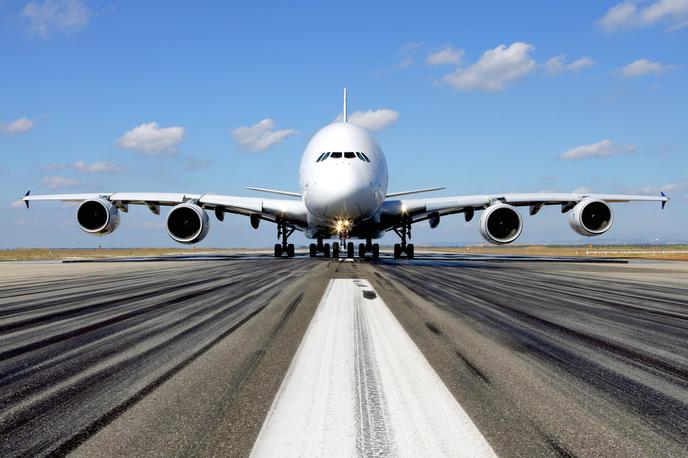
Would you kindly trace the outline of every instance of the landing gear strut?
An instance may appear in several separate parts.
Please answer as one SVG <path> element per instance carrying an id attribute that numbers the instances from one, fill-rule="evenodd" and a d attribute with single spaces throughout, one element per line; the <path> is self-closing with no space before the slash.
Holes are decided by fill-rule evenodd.
<path id="1" fill-rule="evenodd" d="M 394 258 L 397 259 L 401 258 L 402 254 L 405 254 L 408 259 L 414 259 L 414 244 L 410 243 L 407 243 L 407 238 L 410 239 L 411 237 L 411 224 L 407 223 L 403 223 L 402 225 L 394 229 L 395 233 L 401 238 L 401 244 L 394 244 Z"/>
<path id="2" fill-rule="evenodd" d="M 358 255 L 360 258 L 364 258 L 366 253 L 371 253 L 373 259 L 379 259 L 379 244 L 375 243 L 375 244 L 372 243 L 372 239 L 369 237 L 366 238 L 366 243 L 360 243 L 358 247 Z M 353 246 L 352 249 L 353 252 Z"/>
<path id="3" fill-rule="evenodd" d="M 288 243 L 288 237 L 292 235 L 295 229 L 291 224 L 284 222 L 278 222 L 277 224 L 278 230 L 277 237 L 282 239 L 282 244 L 278 243 L 274 245 L 274 257 L 280 257 L 285 254 L 289 257 L 293 257 L 295 253 L 295 249 L 294 244 Z"/>

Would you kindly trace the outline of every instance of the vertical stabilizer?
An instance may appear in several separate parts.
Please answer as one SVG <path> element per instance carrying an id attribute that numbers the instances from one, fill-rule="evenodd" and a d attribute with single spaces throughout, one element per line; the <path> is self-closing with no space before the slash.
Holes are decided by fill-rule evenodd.
<path id="1" fill-rule="evenodd" d="M 347 97 L 348 99 L 347 93 L 347 89 L 345 86 L 344 90 L 343 99 L 343 122 L 347 123 Z"/>

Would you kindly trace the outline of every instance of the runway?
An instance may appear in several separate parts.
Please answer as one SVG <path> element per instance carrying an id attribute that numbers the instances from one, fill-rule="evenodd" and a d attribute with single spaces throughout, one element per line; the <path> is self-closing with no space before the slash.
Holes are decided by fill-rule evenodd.
<path id="1" fill-rule="evenodd" d="M 377 361 L 380 389 L 386 399 L 395 399 L 394 390 L 413 385 L 414 369 L 407 385 L 385 382 L 386 367 L 428 367 L 427 381 L 436 379 L 498 456 L 675 456 L 688 455 L 688 266 L 681 263 L 573 263 L 560 259 L 478 258 L 446 255 L 425 257 L 412 261 L 383 258 L 379 262 L 234 256 L 157 261 L 62 264 L 0 264 L 0 456 L 63 455 L 248 456 L 252 450 L 273 416 L 288 380 L 316 322 L 333 279 L 356 279 L 368 285 L 390 314 L 365 316 L 367 321 L 332 319 L 341 336 L 365 335 L 347 329 L 371 329 L 371 348 L 383 348 L 386 340 L 410 343 L 394 345 L 376 360 L 365 360 L 365 344 L 332 348 L 333 360 Z M 363 310 L 355 292 L 342 292 L 340 309 Z M 395 351 L 413 354 L 416 347 L 421 362 L 395 365 Z M 320 404 L 301 383 L 293 391 L 312 407 Z M 398 419 L 394 431 L 405 431 L 404 414 L 387 408 L 388 418 Z M 420 389 L 409 389 L 421 403 L 431 396 Z M 317 363 L 323 345 L 315 344 L 309 358 Z M 322 388 L 333 394 L 342 393 L 323 381 Z M 382 412 L 373 401 L 370 418 Z M 395 329 L 396 322 L 400 333 L 385 337 L 386 330 Z M 287 410 L 286 419 L 298 417 Z M 424 431 L 434 435 L 431 424 Z"/>

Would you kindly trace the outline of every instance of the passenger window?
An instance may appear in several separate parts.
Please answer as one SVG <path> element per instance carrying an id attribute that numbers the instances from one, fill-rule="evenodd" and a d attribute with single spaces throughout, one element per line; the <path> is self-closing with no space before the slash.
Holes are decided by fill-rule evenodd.
<path id="1" fill-rule="evenodd" d="M 337 159 L 342 157 L 342 153 L 340 152 L 332 152 L 331 155 L 332 158 Z"/>
<path id="2" fill-rule="evenodd" d="M 354 152 L 345 152 L 344 155 L 345 158 L 350 159 L 355 158 L 355 156 Z"/>

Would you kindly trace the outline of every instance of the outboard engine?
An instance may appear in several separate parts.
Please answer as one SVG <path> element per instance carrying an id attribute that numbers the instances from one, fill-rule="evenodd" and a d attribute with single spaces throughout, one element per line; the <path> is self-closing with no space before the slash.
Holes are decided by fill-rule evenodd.
<path id="1" fill-rule="evenodd" d="M 119 226 L 120 220 L 119 212 L 116 206 L 109 201 L 103 198 L 98 198 L 83 201 L 79 204 L 76 214 L 77 222 L 80 228 L 84 231 L 88 233 L 100 236 L 106 235 L 111 233 Z"/>
<path id="2" fill-rule="evenodd" d="M 580 235 L 589 236 L 594 236 L 603 234 L 611 228 L 613 221 L 613 214 L 610 206 L 605 202 L 601 200 L 591 199 L 587 199 L 580 202 L 574 206 L 569 216 L 569 223 L 572 229 Z"/>
<path id="3" fill-rule="evenodd" d="M 522 231 L 523 225 L 520 215 L 513 206 L 502 203 L 489 206 L 483 212 L 480 219 L 480 232 L 484 239 L 493 244 L 507 244 L 512 242 L 518 238 Z"/>
<path id="4" fill-rule="evenodd" d="M 182 203 L 172 208 L 168 214 L 166 222 L 167 232 L 172 239 L 180 243 L 189 244 L 197 243 L 204 239 L 209 230 L 209 218 L 206 212 L 202 208 L 195 204 L 191 203 Z"/>

